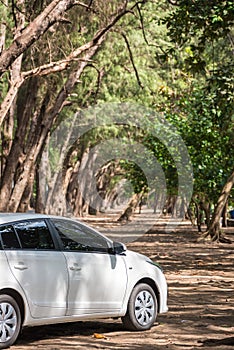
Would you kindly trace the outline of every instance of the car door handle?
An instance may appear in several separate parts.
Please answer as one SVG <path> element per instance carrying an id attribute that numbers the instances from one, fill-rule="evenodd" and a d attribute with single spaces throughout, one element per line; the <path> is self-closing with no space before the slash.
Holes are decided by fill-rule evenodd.
<path id="1" fill-rule="evenodd" d="M 81 267 L 76 264 L 75 264 L 69 268 L 71 269 L 69 270 L 74 271 L 80 271 L 81 269 Z"/>
<path id="2" fill-rule="evenodd" d="M 18 264 L 14 265 L 14 268 L 22 271 L 23 270 L 28 269 L 28 268 L 24 263 L 20 263 L 20 261 Z"/>

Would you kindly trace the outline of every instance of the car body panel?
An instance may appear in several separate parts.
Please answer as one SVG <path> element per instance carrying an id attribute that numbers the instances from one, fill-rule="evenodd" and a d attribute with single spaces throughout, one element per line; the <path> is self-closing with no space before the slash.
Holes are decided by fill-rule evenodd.
<path id="1" fill-rule="evenodd" d="M 87 314 L 108 311 L 112 310 L 117 312 L 121 309 L 126 292 L 127 282 L 127 273 L 123 257 L 104 253 L 80 252 L 63 252 L 67 260 L 69 275 L 68 308 L 67 315 L 78 315 L 83 313 Z"/>
<path id="2" fill-rule="evenodd" d="M 68 272 L 65 258 L 62 252 L 56 251 L 33 251 L 19 250 L 13 251 L 7 250 L 6 254 L 12 273 L 24 291 L 27 298 L 30 309 L 30 312 L 33 318 L 51 317 L 60 316 L 65 316 L 67 307 Z"/>

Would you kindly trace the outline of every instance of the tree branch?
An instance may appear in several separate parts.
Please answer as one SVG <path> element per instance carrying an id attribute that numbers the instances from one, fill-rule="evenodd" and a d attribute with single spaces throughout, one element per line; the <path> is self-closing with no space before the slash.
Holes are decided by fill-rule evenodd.
<path id="1" fill-rule="evenodd" d="M 166 52 L 163 48 L 156 44 L 149 43 L 149 42 L 146 36 L 144 22 L 140 7 L 139 8 L 139 4 L 138 3 L 136 7 L 139 15 L 139 16 L 143 37 L 145 41 L 148 46 L 152 46 L 158 48 L 165 54 L 166 54 Z M 156 55 L 159 61 L 160 61 L 160 58 L 158 53 L 156 51 Z"/>
<path id="2" fill-rule="evenodd" d="M 53 0 L 42 12 L 42 13 L 38 16 L 26 27 L 21 31 L 21 35 L 17 36 L 9 47 L 3 51 L 0 57 L 0 75 L 7 70 L 17 57 L 18 57 L 25 51 L 47 31 L 55 22 L 59 21 L 65 12 L 76 5 L 87 7 L 89 7 L 82 2 L 74 0 Z"/>
<path id="3" fill-rule="evenodd" d="M 90 0 L 88 7 L 89 10 L 92 5 L 93 1 L 93 0 Z"/>
<path id="4" fill-rule="evenodd" d="M 111 19 L 109 23 L 95 34 L 92 40 L 76 49 L 68 55 L 66 59 L 56 62 L 52 62 L 42 66 L 26 72 L 22 72 L 18 79 L 13 83 L 0 107 L 0 127 L 8 112 L 12 102 L 16 95 L 19 88 L 27 78 L 34 76 L 41 76 L 46 75 L 64 70 L 69 66 L 71 62 L 75 61 L 79 61 L 87 64 L 87 62 L 92 62 L 88 56 L 81 58 L 77 58 L 82 54 L 100 45 L 102 41 L 105 36 L 112 28 L 123 16 L 129 12 L 126 8 L 121 8 L 119 12 L 115 17 Z M 80 3 L 79 1 L 75 3 Z"/>
<path id="5" fill-rule="evenodd" d="M 15 7 L 14 0 L 12 0 L 11 3 L 11 9 L 14 22 L 15 28 L 17 28 L 17 21 L 15 11 Z"/>
<path id="6" fill-rule="evenodd" d="M 144 88 L 143 84 L 141 82 L 136 66 L 134 62 L 134 60 L 130 45 L 128 40 L 125 34 L 123 33 L 120 34 L 123 36 L 123 37 L 125 41 L 129 54 L 130 58 L 135 74 L 138 84 L 142 89 Z"/>
<path id="7" fill-rule="evenodd" d="M 2 0 L 0 0 L 0 4 L 1 2 L 5 7 L 9 7 L 7 6 L 9 5 Z"/>
<path id="8" fill-rule="evenodd" d="M 93 0 L 91 0 L 89 4 L 87 6 L 85 3 L 78 1 L 76 1 L 76 5 L 82 6 L 83 7 L 87 9 L 88 10 L 90 10 L 95 13 L 97 12 L 93 9 L 95 8 L 92 8 L 92 4 Z"/>
<path id="9" fill-rule="evenodd" d="M 93 95 L 93 100 L 96 101 L 98 93 L 99 93 L 102 79 L 105 73 L 104 67 L 99 70 L 94 64 L 89 64 L 85 67 L 90 67 L 94 69 L 97 73 L 97 79 L 95 92 L 93 89 L 90 89 L 89 93 L 85 96 L 85 98 L 87 101 L 89 97 Z"/>
<path id="10" fill-rule="evenodd" d="M 69 58 L 62 60 L 54 62 L 51 62 L 42 66 L 34 68 L 34 69 L 24 72 L 21 74 L 24 79 L 26 79 L 33 76 L 43 76 L 62 71 L 69 67 L 70 63 L 76 61 L 83 61 L 92 62 L 92 60 L 88 60 L 81 58 L 77 58 L 76 57 L 69 59 Z"/>
<path id="11" fill-rule="evenodd" d="M 20 77 L 15 83 L 11 85 L 9 90 L 4 100 L 1 104 L 0 109 L 0 125 L 1 127 L 2 123 L 6 116 L 17 94 L 19 87 L 23 84 L 24 80 L 24 79 Z"/>

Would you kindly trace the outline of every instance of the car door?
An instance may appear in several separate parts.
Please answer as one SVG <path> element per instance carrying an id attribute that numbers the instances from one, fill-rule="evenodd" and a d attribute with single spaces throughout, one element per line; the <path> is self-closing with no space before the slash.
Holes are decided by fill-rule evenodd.
<path id="1" fill-rule="evenodd" d="M 62 242 L 64 254 L 66 258 L 69 275 L 68 308 L 68 315 L 94 314 L 97 313 L 118 313 L 122 306 L 127 286 L 127 273 L 124 260 L 124 256 L 118 255 L 110 254 L 108 239 L 104 237 L 85 225 L 71 220 L 52 219 Z"/>
<path id="2" fill-rule="evenodd" d="M 2 244 L 12 272 L 18 282 L 24 291 L 28 301 L 32 317 L 38 318 L 62 316 L 66 314 L 66 302 L 68 286 L 68 276 L 66 260 L 62 252 L 55 249 L 55 245 L 48 227 L 44 220 L 27 220 L 0 228 Z"/>

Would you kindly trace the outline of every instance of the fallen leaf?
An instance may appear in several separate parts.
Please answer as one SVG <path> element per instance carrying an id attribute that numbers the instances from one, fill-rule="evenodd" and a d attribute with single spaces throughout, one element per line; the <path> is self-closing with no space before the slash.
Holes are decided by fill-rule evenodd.
<path id="1" fill-rule="evenodd" d="M 105 335 L 97 333 L 94 333 L 92 337 L 93 337 L 97 339 L 106 339 L 107 340 L 108 339 Z"/>

